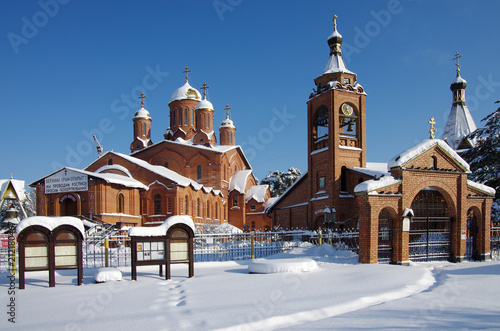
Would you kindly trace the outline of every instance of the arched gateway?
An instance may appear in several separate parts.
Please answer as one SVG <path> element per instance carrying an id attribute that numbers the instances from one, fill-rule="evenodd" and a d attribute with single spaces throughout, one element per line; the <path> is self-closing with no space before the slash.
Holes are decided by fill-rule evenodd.
<path id="1" fill-rule="evenodd" d="M 413 261 L 449 260 L 450 256 L 450 245 L 451 217 L 448 205 L 443 195 L 435 189 L 430 187 L 426 187 L 417 194 L 413 201 L 411 207 L 415 215 L 410 222 L 409 245 L 409 259 Z"/>

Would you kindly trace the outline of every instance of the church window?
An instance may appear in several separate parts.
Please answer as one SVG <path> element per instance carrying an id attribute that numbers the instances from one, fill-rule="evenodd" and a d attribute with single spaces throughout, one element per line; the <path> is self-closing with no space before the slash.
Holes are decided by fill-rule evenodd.
<path id="1" fill-rule="evenodd" d="M 218 204 L 216 201 L 215 205 L 214 214 L 214 218 L 217 219 L 218 219 Z"/>
<path id="2" fill-rule="evenodd" d="M 158 194 L 156 194 L 154 200 L 154 214 L 157 215 L 161 215 L 161 196 Z"/>
<path id="3" fill-rule="evenodd" d="M 165 168 L 168 168 L 169 166 L 168 162 L 164 162 L 166 163 L 164 164 Z"/>
<path id="4" fill-rule="evenodd" d="M 356 111 L 352 105 L 347 103 L 343 103 L 340 108 L 339 115 L 339 122 L 340 128 L 339 132 L 341 136 L 350 137 L 357 137 L 357 118 Z"/>
<path id="5" fill-rule="evenodd" d="M 172 111 L 172 115 L 171 124 L 172 127 L 175 126 L 176 121 L 175 120 L 175 111 L 176 110 Z"/>
<path id="6" fill-rule="evenodd" d="M 120 193 L 118 196 L 118 213 L 123 213 L 124 211 L 124 198 L 123 194 Z"/>
<path id="7" fill-rule="evenodd" d="M 200 214 L 200 202 L 199 198 L 197 199 L 196 210 L 197 210 L 196 214 L 199 218 Z"/>
<path id="8" fill-rule="evenodd" d="M 436 156 L 432 156 L 431 158 L 431 162 L 430 167 L 432 169 L 437 169 L 437 158 Z"/>
<path id="9" fill-rule="evenodd" d="M 237 207 L 238 205 L 238 198 L 237 194 L 234 194 L 233 197 L 233 207 Z"/>
<path id="10" fill-rule="evenodd" d="M 313 137 L 315 140 L 319 140 L 328 136 L 329 129 L 328 126 L 329 119 L 328 118 L 328 109 L 324 106 L 320 108 L 317 110 L 316 115 L 314 122 L 313 133 Z"/>
<path id="11" fill-rule="evenodd" d="M 318 180 L 318 185 L 319 189 L 322 189 L 326 187 L 326 180 L 325 176 L 320 176 Z"/>
<path id="12" fill-rule="evenodd" d="M 255 203 L 251 203 L 250 209 L 253 211 L 256 209 Z"/>
<path id="13" fill-rule="evenodd" d="M 232 145 L 232 135 L 233 134 L 229 133 L 229 144 Z"/>
<path id="14" fill-rule="evenodd" d="M 206 117 L 206 129 L 209 129 L 209 114 L 207 114 Z"/>
<path id="15" fill-rule="evenodd" d="M 185 208 L 184 206 L 185 210 L 185 215 L 188 215 L 188 197 L 186 194 L 185 199 Z"/>
<path id="16" fill-rule="evenodd" d="M 187 107 L 184 112 L 184 125 L 186 125 L 187 127 L 188 123 L 188 113 L 189 109 Z"/>
<path id="17" fill-rule="evenodd" d="M 344 165 L 341 169 L 341 191 L 346 192 L 347 190 L 347 169 Z"/>
<path id="18" fill-rule="evenodd" d="M 108 165 L 113 165 L 113 160 L 111 159 L 108 160 Z"/>
<path id="19" fill-rule="evenodd" d="M 209 201 L 207 201 L 206 212 L 206 217 L 209 218 L 210 218 L 210 205 Z"/>
<path id="20" fill-rule="evenodd" d="M 196 125 L 194 123 L 194 109 L 191 109 L 191 126 L 192 126 Z"/>
<path id="21" fill-rule="evenodd" d="M 179 109 L 178 112 L 178 125 L 181 126 L 182 126 L 182 109 Z"/>
<path id="22" fill-rule="evenodd" d="M 173 198 L 169 197 L 167 199 L 167 213 L 170 214 L 172 213 L 172 199 Z"/>
<path id="23" fill-rule="evenodd" d="M 146 136 L 146 123 L 142 123 L 142 135 L 145 136 Z"/>
<path id="24" fill-rule="evenodd" d="M 202 176 L 201 169 L 201 165 L 198 165 L 197 168 L 197 180 L 201 180 Z"/>

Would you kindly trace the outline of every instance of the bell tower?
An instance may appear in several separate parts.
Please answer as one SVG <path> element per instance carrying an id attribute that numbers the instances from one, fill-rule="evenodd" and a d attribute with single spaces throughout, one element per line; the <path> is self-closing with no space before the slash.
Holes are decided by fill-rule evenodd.
<path id="1" fill-rule="evenodd" d="M 131 153 L 140 150 L 153 144 L 151 140 L 151 124 L 152 120 L 150 115 L 148 111 L 144 107 L 144 99 L 146 96 L 141 92 L 141 96 L 137 98 L 141 99 L 141 108 L 135 114 L 133 120 L 133 125 L 134 139 L 130 146 Z"/>
<path id="2" fill-rule="evenodd" d="M 334 208 L 337 213 L 337 220 L 341 222 L 343 217 L 348 218 L 348 210 L 342 217 L 342 197 L 348 196 L 348 191 L 354 189 L 348 187 L 347 178 L 347 168 L 352 167 L 366 167 L 366 125 L 365 120 L 366 94 L 362 86 L 358 83 L 356 74 L 348 69 L 342 57 L 342 36 L 337 30 L 337 15 L 333 17 L 334 31 L 328 38 L 329 56 L 324 72 L 314 80 L 315 86 L 307 103 L 308 139 L 308 173 L 310 185 L 311 199 L 309 211 L 310 224 L 313 228 L 324 224 L 317 224 L 323 216 L 321 210 L 327 208 Z"/>

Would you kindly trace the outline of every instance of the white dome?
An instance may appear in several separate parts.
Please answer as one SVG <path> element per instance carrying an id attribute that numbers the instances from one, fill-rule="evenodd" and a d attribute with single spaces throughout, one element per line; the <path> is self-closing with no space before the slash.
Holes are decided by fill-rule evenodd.
<path id="1" fill-rule="evenodd" d="M 221 123 L 220 128 L 235 128 L 234 124 L 232 120 L 228 118 L 227 118 Z"/>
<path id="2" fill-rule="evenodd" d="M 214 109 L 212 103 L 205 98 L 199 102 L 196 107 L 196 110 L 203 109 L 215 110 Z"/>
<path id="3" fill-rule="evenodd" d="M 452 83 L 452 84 L 459 83 L 466 83 L 468 82 L 459 75 L 458 74 L 456 78 Z"/>
<path id="4" fill-rule="evenodd" d="M 171 102 L 178 100 L 184 100 L 188 99 L 193 100 L 201 100 L 201 94 L 194 88 L 190 86 L 188 82 L 185 83 L 185 84 L 176 90 L 174 92 L 171 97 L 170 103 Z"/>
<path id="5" fill-rule="evenodd" d="M 151 120 L 151 119 L 150 115 L 148 111 L 142 107 L 135 113 L 134 119 L 143 118 Z"/>

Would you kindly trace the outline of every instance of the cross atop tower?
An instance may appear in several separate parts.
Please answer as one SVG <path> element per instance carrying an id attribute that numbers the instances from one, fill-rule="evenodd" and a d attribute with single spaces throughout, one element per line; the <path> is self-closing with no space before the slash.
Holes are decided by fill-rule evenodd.
<path id="1" fill-rule="evenodd" d="M 229 113 L 228 113 L 231 108 L 227 103 L 225 107 L 226 108 L 222 108 L 226 111 L 226 117 L 229 118 Z"/>
<path id="2" fill-rule="evenodd" d="M 434 133 L 436 132 L 436 128 L 435 130 L 434 125 L 437 123 L 434 121 L 434 117 L 431 117 L 430 121 L 428 122 L 431 126 L 429 131 L 430 133 L 430 139 L 434 139 L 435 138 Z"/>
<path id="3" fill-rule="evenodd" d="M 456 60 L 456 64 L 455 64 L 457 67 L 457 73 L 461 72 L 460 71 L 459 58 L 460 58 L 463 56 L 457 52 L 455 55 L 456 56 L 452 59 L 455 60 Z"/>
<path id="4" fill-rule="evenodd" d="M 206 83 L 203 83 L 202 87 L 199 89 L 203 89 L 203 95 L 206 100 L 206 89 L 210 88 L 209 87 Z"/>
<path id="5" fill-rule="evenodd" d="M 334 23 L 334 30 L 337 30 L 337 25 L 336 20 L 338 16 L 336 14 L 335 16 L 334 14 L 332 22 L 333 20 Z"/>
<path id="6" fill-rule="evenodd" d="M 138 97 L 138 99 L 141 99 L 141 108 L 145 107 L 144 106 L 144 98 L 146 98 L 146 95 L 145 97 L 144 93 L 141 92 L 141 96 Z"/>
<path id="7" fill-rule="evenodd" d="M 188 73 L 191 72 L 191 71 L 188 66 L 186 66 L 184 71 L 182 72 L 185 73 L 185 81 L 188 82 Z"/>

